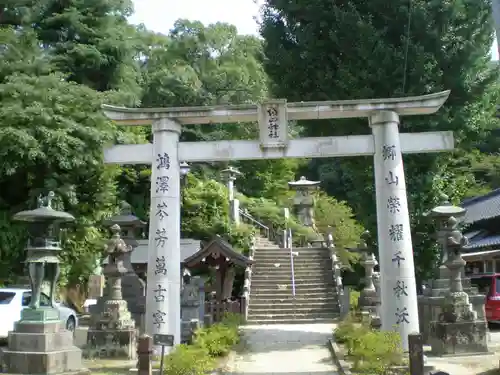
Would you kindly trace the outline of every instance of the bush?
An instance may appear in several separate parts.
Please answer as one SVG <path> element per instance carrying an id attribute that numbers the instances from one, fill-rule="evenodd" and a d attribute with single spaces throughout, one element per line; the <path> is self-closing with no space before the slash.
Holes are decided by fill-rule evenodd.
<path id="1" fill-rule="evenodd" d="M 390 367 L 402 364 L 403 355 L 399 333 L 385 331 L 369 330 L 358 337 L 350 352 L 350 359 L 353 364 L 353 370 L 357 372 L 371 374 L 384 374 L 390 371 Z"/>
<path id="2" fill-rule="evenodd" d="M 206 328 L 199 329 L 196 333 L 192 345 L 188 345 L 182 344 L 178 346 L 169 355 L 165 357 L 164 370 L 164 375 L 204 375 L 208 372 L 213 370 L 216 364 L 216 358 L 227 355 L 235 344 L 239 343 L 239 333 L 238 328 L 242 321 L 242 317 L 237 314 L 226 314 L 221 322 Z"/>
<path id="3" fill-rule="evenodd" d="M 215 362 L 213 358 L 209 356 L 208 351 L 205 349 L 200 347 L 181 344 L 176 347 L 169 355 L 165 357 L 164 366 L 164 375 L 204 375 L 214 368 Z"/>
<path id="4" fill-rule="evenodd" d="M 228 354 L 233 346 L 239 342 L 239 335 L 237 327 L 228 325 L 221 323 L 217 323 L 205 329 L 199 330 L 195 335 L 193 345 L 207 350 L 209 355 L 212 357 L 220 357 Z"/>
<path id="5" fill-rule="evenodd" d="M 389 332 L 374 330 L 366 325 L 356 321 L 354 314 L 351 314 L 348 318 L 341 322 L 334 331 L 334 338 L 337 343 L 344 344 L 346 351 L 346 357 L 353 365 L 352 369 L 356 372 L 373 375 L 378 374 L 385 374 L 389 371 L 391 366 L 402 365 L 403 355 L 399 333 L 395 332 Z"/>

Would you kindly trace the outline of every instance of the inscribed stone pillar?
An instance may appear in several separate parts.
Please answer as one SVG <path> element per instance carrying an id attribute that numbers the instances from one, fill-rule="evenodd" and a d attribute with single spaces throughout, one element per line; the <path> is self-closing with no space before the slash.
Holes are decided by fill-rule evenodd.
<path id="1" fill-rule="evenodd" d="M 398 330 L 401 336 L 404 350 L 408 350 L 408 334 L 419 332 L 418 313 L 414 264 L 404 172 L 399 133 L 399 117 L 397 113 L 390 111 L 380 111 L 370 117 L 370 124 L 374 138 L 374 168 L 376 192 L 378 237 L 381 281 L 381 308 L 382 330 Z"/>
<path id="2" fill-rule="evenodd" d="M 175 345 L 180 343 L 181 318 L 180 311 L 180 293 L 181 289 L 180 260 L 180 179 L 178 153 L 178 145 L 181 128 L 179 124 L 169 119 L 159 119 L 153 123 L 153 151 L 154 161 L 152 165 L 151 182 L 152 182 L 151 195 L 149 238 L 149 251 L 147 277 L 146 316 L 146 331 L 147 335 L 162 334 L 174 335 Z"/>

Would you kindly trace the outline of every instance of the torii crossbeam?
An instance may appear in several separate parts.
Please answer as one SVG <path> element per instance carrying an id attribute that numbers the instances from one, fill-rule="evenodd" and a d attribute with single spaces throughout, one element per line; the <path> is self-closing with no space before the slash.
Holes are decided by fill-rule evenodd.
<path id="1" fill-rule="evenodd" d="M 153 144 L 119 145 L 104 150 L 105 163 L 122 164 L 153 164 L 151 179 L 151 198 L 146 316 L 146 333 L 174 334 L 176 344 L 180 342 L 180 202 L 179 161 L 221 161 L 290 158 L 311 158 L 373 155 L 376 191 L 379 253 L 381 277 L 382 328 L 386 330 L 399 329 L 406 350 L 408 333 L 419 331 L 414 265 L 402 154 L 450 151 L 454 148 L 453 132 L 399 133 L 399 116 L 433 114 L 440 108 L 449 96 L 449 90 L 444 92 L 416 97 L 338 101 L 288 103 L 284 99 L 270 100 L 258 105 L 167 108 L 125 108 L 102 106 L 106 115 L 120 125 L 153 125 Z M 368 118 L 372 135 L 288 139 L 288 120 L 334 119 L 332 118 Z M 259 122 L 259 140 L 199 142 L 178 142 L 182 125 L 197 124 L 230 123 L 237 122 Z"/>

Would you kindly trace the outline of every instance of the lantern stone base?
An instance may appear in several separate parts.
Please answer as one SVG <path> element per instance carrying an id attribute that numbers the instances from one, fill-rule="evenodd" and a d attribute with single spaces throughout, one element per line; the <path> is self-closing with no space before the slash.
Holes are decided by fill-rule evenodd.
<path id="1" fill-rule="evenodd" d="M 430 340 L 430 344 L 432 348 L 432 353 L 436 355 L 476 354 L 489 352 L 487 343 L 488 331 L 486 321 L 458 321 L 453 323 L 439 322 L 431 322 Z"/>
<path id="2" fill-rule="evenodd" d="M 38 374 L 42 375 L 79 374 L 89 374 L 89 371 L 84 369 L 82 363 L 82 355 L 81 350 L 73 345 L 73 333 L 66 330 L 61 321 L 47 322 L 20 321 L 15 324 L 14 331 L 10 332 L 8 338 L 8 348 L 4 350 L 2 358 L 5 373 L 18 374 L 29 374 L 33 375 Z"/>
<path id="3" fill-rule="evenodd" d="M 84 356 L 91 359 L 100 358 L 126 359 L 131 360 L 136 359 L 137 347 L 137 330 L 134 328 L 129 328 L 127 329 L 115 330 L 111 329 L 103 330 L 89 329 L 87 335 L 87 344 L 84 350 Z"/>
<path id="4" fill-rule="evenodd" d="M 41 307 L 36 309 L 28 308 L 21 310 L 21 321 L 26 322 L 58 322 L 60 319 L 60 315 L 58 310 L 54 308 L 50 307 Z"/>

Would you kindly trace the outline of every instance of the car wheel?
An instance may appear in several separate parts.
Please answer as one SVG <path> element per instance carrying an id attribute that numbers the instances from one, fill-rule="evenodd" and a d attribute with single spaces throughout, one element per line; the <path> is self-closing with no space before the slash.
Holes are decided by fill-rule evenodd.
<path id="1" fill-rule="evenodd" d="M 74 317 L 69 317 L 66 323 L 66 329 L 71 332 L 74 332 L 76 327 L 76 322 Z"/>

